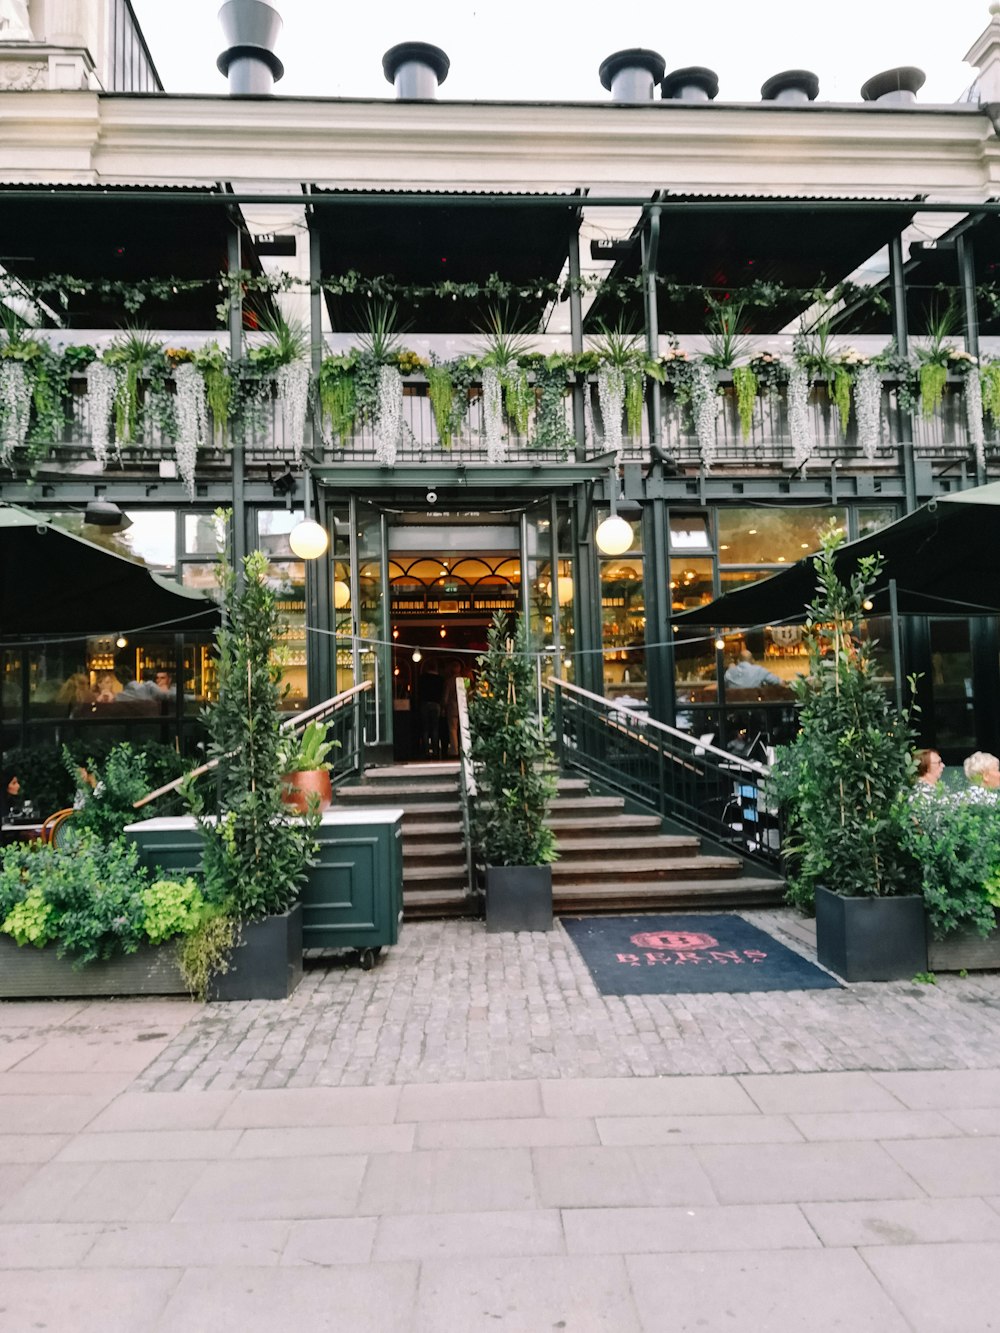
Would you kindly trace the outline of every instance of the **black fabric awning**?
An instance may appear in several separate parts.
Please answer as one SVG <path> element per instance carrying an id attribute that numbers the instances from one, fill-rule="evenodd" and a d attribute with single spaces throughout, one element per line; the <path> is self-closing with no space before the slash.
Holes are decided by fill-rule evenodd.
<path id="1" fill-rule="evenodd" d="M 845 579 L 855 572 L 859 558 L 880 553 L 885 560 L 873 597 L 873 615 L 890 613 L 889 582 L 895 579 L 898 611 L 903 614 L 964 615 L 1000 613 L 1000 482 L 934 499 L 906 517 L 872 535 L 842 547 L 837 556 L 837 572 Z M 737 589 L 712 602 L 674 617 L 674 624 L 745 628 L 803 619 L 817 589 L 815 567 L 810 557 L 769 578 Z"/>
<path id="2" fill-rule="evenodd" d="M 14 506 L 0 505 L 0 639 L 81 634 L 95 635 L 158 628 L 170 631 L 213 630 L 220 622 L 220 608 L 201 592 L 183 587 L 145 567 L 61 529 L 44 516 Z"/>

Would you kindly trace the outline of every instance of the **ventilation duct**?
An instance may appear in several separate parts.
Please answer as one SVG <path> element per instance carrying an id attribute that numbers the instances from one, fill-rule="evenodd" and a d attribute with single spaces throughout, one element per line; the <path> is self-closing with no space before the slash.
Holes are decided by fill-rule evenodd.
<path id="1" fill-rule="evenodd" d="M 687 67 L 673 71 L 664 78 L 661 85 L 662 99 L 689 102 L 705 102 L 715 99 L 719 90 L 718 78 L 715 72 L 703 67 Z"/>
<path id="2" fill-rule="evenodd" d="M 804 70 L 787 70 L 771 76 L 761 87 L 761 100 L 783 104 L 803 104 L 815 100 L 819 90 L 819 81 L 814 73 Z"/>
<path id="3" fill-rule="evenodd" d="M 229 92 L 233 95 L 265 95 L 273 92 L 273 83 L 283 78 L 284 68 L 273 49 L 282 26 L 281 17 L 274 8 L 263 0 L 227 0 L 218 15 L 228 46 L 218 58 L 217 67 L 229 82 Z"/>
<path id="4" fill-rule="evenodd" d="M 631 48 L 613 53 L 602 62 L 599 68 L 599 75 L 602 86 L 609 90 L 613 101 L 635 103 L 653 100 L 655 87 L 663 77 L 666 62 L 657 52 L 640 48 Z"/>
<path id="5" fill-rule="evenodd" d="M 916 94 L 926 81 L 926 77 L 923 71 L 915 67 L 896 67 L 873 76 L 861 87 L 861 96 L 864 101 L 885 105 L 912 105 L 916 100 Z"/>
<path id="6" fill-rule="evenodd" d="M 427 43 L 411 41 L 398 44 L 389 49 L 383 56 L 382 65 L 386 80 L 394 85 L 399 100 L 435 100 L 439 86 L 446 80 L 450 67 L 449 57 L 441 48 Z"/>

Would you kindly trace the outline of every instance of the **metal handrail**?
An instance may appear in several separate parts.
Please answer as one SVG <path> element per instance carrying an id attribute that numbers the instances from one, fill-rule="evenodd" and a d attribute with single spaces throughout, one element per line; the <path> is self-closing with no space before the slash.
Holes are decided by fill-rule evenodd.
<path id="1" fill-rule="evenodd" d="M 673 740 L 688 745 L 699 754 L 710 754 L 725 762 L 727 766 L 744 768 L 761 777 L 770 777 L 770 768 L 758 762 L 740 757 L 661 722 L 623 704 L 592 693 L 557 677 L 549 677 L 544 686 L 549 689 L 557 685 L 560 689 L 606 707 L 613 711 L 625 714 L 644 727 L 666 734 Z"/>
<path id="2" fill-rule="evenodd" d="M 463 840 L 466 856 L 466 878 L 467 892 L 471 893 L 474 887 L 475 863 L 472 833 L 472 805 L 477 795 L 477 786 L 471 754 L 471 734 L 469 720 L 467 694 L 469 683 L 467 678 L 459 676 L 455 679 L 458 714 L 459 738 L 459 785 Z"/>
<path id="3" fill-rule="evenodd" d="M 366 681 L 349 689 L 283 721 L 278 727 L 281 732 L 297 731 L 303 729 L 309 722 L 330 716 L 347 704 L 355 702 L 357 696 L 372 688 L 372 681 Z M 224 755 L 218 756 L 154 791 L 133 803 L 133 809 L 139 809 L 164 795 L 179 789 L 182 784 L 213 770 L 225 759 L 231 758 L 237 751 L 231 751 Z"/>
<path id="4" fill-rule="evenodd" d="M 772 772 L 766 765 L 737 756 L 611 700 L 552 676 L 544 683 L 554 699 L 555 737 L 561 763 L 589 774 L 607 790 L 617 792 L 679 826 L 693 830 L 719 847 L 773 871 L 779 858 L 781 834 L 779 812 L 767 787 Z"/>

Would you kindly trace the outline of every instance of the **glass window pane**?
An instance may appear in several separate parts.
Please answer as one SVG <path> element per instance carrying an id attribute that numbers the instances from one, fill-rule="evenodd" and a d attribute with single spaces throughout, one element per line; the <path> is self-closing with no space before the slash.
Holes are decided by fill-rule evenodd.
<path id="1" fill-rule="evenodd" d="M 886 505 L 882 506 L 867 506 L 856 509 L 858 538 L 864 537 L 878 531 L 896 521 L 899 516 L 895 505 Z"/>
<path id="2" fill-rule="evenodd" d="M 257 510 L 258 548 L 267 554 L 271 559 L 295 558 L 288 543 L 288 535 L 296 525 L 304 519 L 304 512 L 299 509 Z"/>
<path id="3" fill-rule="evenodd" d="M 846 510 L 839 507 L 761 507 L 717 510 L 719 564 L 756 565 L 791 564 L 819 548 L 821 533 L 833 518 L 846 530 Z"/>
<path id="4" fill-rule="evenodd" d="M 611 697 L 631 697 L 641 699 L 646 698 L 645 665 L 645 615 L 643 565 L 641 558 L 619 557 L 601 562 L 602 641 L 604 673 L 604 693 Z"/>
<path id="5" fill-rule="evenodd" d="M 693 551 L 709 551 L 711 546 L 706 515 L 671 514 L 669 522 L 670 544 L 671 550 L 676 552 Z"/>
<path id="6" fill-rule="evenodd" d="M 210 512 L 200 514 L 188 514 L 184 516 L 184 549 L 186 553 L 196 555 L 217 555 L 223 553 L 225 541 L 225 523 Z"/>
<path id="7" fill-rule="evenodd" d="M 129 510 L 125 512 L 131 526 L 115 529 L 84 523 L 82 512 L 52 513 L 48 515 L 57 526 L 113 553 L 143 564 L 162 573 L 172 575 L 176 567 L 176 525 L 174 511 Z"/>
<path id="8" fill-rule="evenodd" d="M 707 604 L 713 600 L 713 563 L 710 559 L 671 559 L 670 564 L 670 583 L 672 611 L 676 613 Z"/>
<path id="9" fill-rule="evenodd" d="M 276 594 L 279 611 L 286 627 L 277 655 L 282 671 L 282 685 L 287 688 L 280 707 L 288 711 L 299 711 L 305 707 L 308 694 L 306 668 L 307 646 L 306 640 L 305 563 L 300 560 L 271 560 L 267 582 Z"/>
<path id="10" fill-rule="evenodd" d="M 180 566 L 181 581 L 184 586 L 197 589 L 217 601 L 221 599 L 221 590 L 218 583 L 218 565 L 214 562 L 185 562 Z"/>

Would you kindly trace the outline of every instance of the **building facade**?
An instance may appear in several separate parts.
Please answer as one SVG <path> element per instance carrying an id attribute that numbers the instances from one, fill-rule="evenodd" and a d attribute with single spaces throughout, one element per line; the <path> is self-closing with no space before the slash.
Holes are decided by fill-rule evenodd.
<path id="1" fill-rule="evenodd" d="M 372 679 L 369 742 L 400 759 L 416 755 L 418 675 L 431 657 L 469 670 L 497 609 L 527 615 L 540 667 L 745 754 L 790 735 L 795 723 L 789 683 L 804 663 L 795 625 L 728 626 L 708 635 L 678 629 L 675 614 L 815 551 L 826 524 L 860 537 L 947 491 L 997 477 L 1000 454 L 1000 225 L 997 212 L 1000 21 L 996 15 L 968 55 L 979 75 L 970 100 L 947 106 L 920 103 L 918 70 L 893 70 L 870 81 L 856 104 L 824 104 L 802 70 L 769 78 L 757 104 L 721 102 L 711 70 L 666 71 L 654 51 L 618 52 L 602 65 L 593 103 L 449 102 L 437 92 L 449 66 L 443 51 L 411 42 L 386 53 L 386 99 L 283 98 L 275 92 L 277 15 L 266 33 L 239 28 L 257 6 L 223 6 L 230 96 L 165 96 L 127 0 L 7 5 L 8 34 L 0 26 L 0 300 L 0 501 L 37 508 L 193 587 L 211 588 L 228 509 L 235 555 L 266 548 L 290 626 L 283 660 L 291 708 Z M 110 727 L 197 743 L 197 711 L 213 689 L 210 646 L 175 626 L 119 624 L 113 607 L 96 605 L 93 636 L 26 641 L 1 627 L 4 748 Z M 906 625 L 906 669 L 919 672 L 924 738 L 947 755 L 1000 746 L 997 620 L 946 607 Z M 134 676 L 168 669 L 179 686 L 165 714 L 124 722 L 108 697 L 123 668 Z M 304 517 L 320 521 L 331 544 L 312 561 L 292 551 L 288 536 Z M 752 686 L 725 672 L 746 651 L 766 673 Z M 117 506 L 129 527 L 86 524 L 95 502 Z M 609 545 L 603 523 L 615 514 L 627 524 L 626 542 Z"/>

